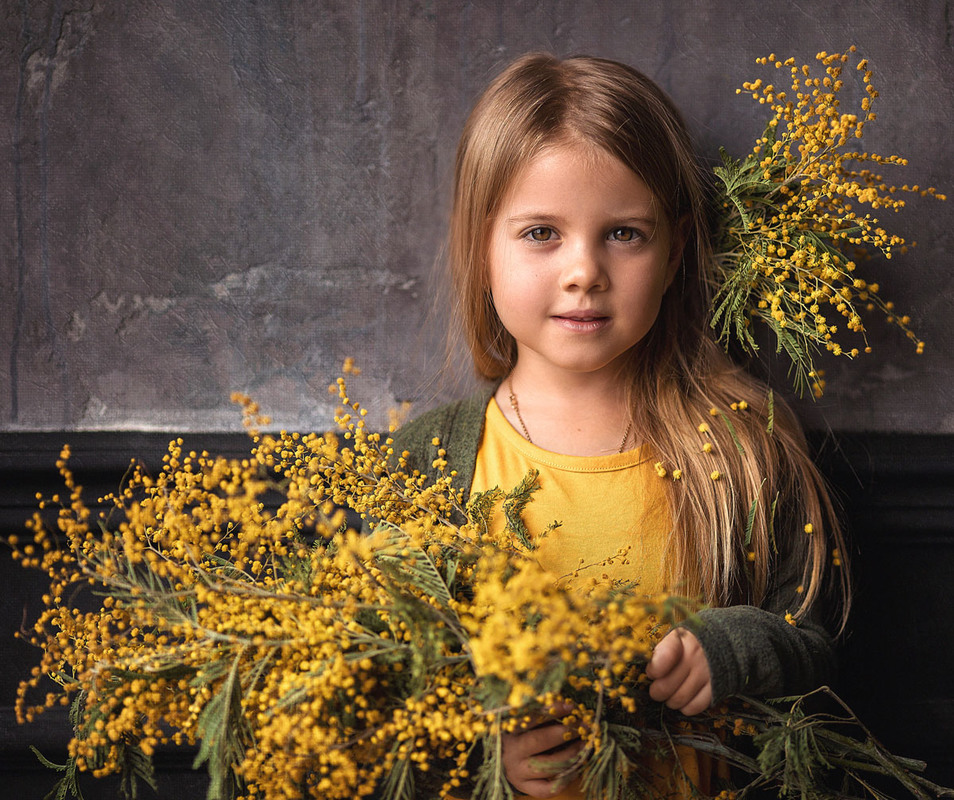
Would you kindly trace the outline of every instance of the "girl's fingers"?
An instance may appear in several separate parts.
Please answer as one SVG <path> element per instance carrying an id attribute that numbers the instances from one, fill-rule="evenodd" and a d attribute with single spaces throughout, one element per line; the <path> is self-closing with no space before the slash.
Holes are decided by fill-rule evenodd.
<path id="1" fill-rule="evenodd" d="M 521 792 L 532 797 L 539 798 L 548 798 L 560 792 L 569 782 L 573 776 L 569 776 L 559 780 L 551 778 L 545 779 L 533 779 L 525 781 L 521 786 L 513 785 Z"/>
<path id="2" fill-rule="evenodd" d="M 569 769 L 583 747 L 582 742 L 558 721 L 572 712 L 574 707 L 570 704 L 561 702 L 549 706 L 547 715 L 526 718 L 521 731 L 503 736 L 503 759 L 507 779 L 515 789 L 532 797 L 546 798 L 555 795 L 568 782 L 570 775 L 560 775 Z"/>
<path id="3" fill-rule="evenodd" d="M 658 702 L 663 702 L 669 707 L 689 715 L 698 713 L 711 705 L 711 677 L 707 659 L 699 641 L 689 630 L 678 628 L 669 632 L 658 645 L 646 670 L 646 675 L 652 679 L 649 691 L 651 697 Z"/>
<path id="4" fill-rule="evenodd" d="M 646 674 L 652 681 L 649 687 L 649 696 L 659 703 L 667 701 L 687 678 L 692 667 L 692 663 L 686 656 L 686 649 L 683 643 L 680 628 L 670 631 L 656 647 L 646 669 Z"/>
<path id="5" fill-rule="evenodd" d="M 674 629 L 663 638 L 655 648 L 646 670 L 646 675 L 651 679 L 658 679 L 663 677 L 682 661 L 684 647 L 678 629 Z"/>
<path id="6" fill-rule="evenodd" d="M 706 683 L 703 689 L 697 693 L 695 697 L 680 709 L 684 715 L 690 716 L 701 713 L 710 707 L 712 703 L 712 698 L 711 683 Z"/>
<path id="7" fill-rule="evenodd" d="M 555 775 L 565 771 L 570 768 L 572 762 L 582 749 L 583 745 L 581 741 L 577 740 L 565 744 L 563 747 L 541 754 L 530 757 L 528 761 L 529 773 L 528 778 L 545 778 L 552 781 Z"/>
<path id="8" fill-rule="evenodd" d="M 651 697 L 658 702 L 668 702 L 679 689 L 690 675 L 692 665 L 685 658 L 676 663 L 666 672 L 651 683 L 649 691 Z"/>
<path id="9" fill-rule="evenodd" d="M 514 762 L 522 762 L 532 759 L 536 762 L 555 761 L 557 752 L 568 745 L 568 729 L 563 725 L 556 723 L 550 723 L 538 726 L 528 731 L 518 734 L 504 736 L 504 745 Z"/>
<path id="10" fill-rule="evenodd" d="M 521 733 L 504 735 L 504 763 L 507 779 L 518 790 L 534 797 L 551 797 L 567 782 L 568 777 L 557 777 L 571 767 L 573 761 L 584 746 L 580 740 L 567 740 L 568 730 L 563 724 L 549 723 Z"/>
<path id="11" fill-rule="evenodd" d="M 570 766 L 583 747 L 582 741 L 575 741 L 545 754 L 532 755 L 518 764 L 515 768 L 507 770 L 507 779 L 519 791 L 533 797 L 546 798 L 558 793 L 571 780 L 572 772 L 561 776 Z"/>
<path id="12" fill-rule="evenodd" d="M 711 701 L 711 686 L 708 674 L 698 670 L 690 670 L 686 676 L 665 701 L 666 705 L 672 709 L 681 711 L 685 714 L 690 715 L 699 712 L 692 709 L 697 707 L 696 699 L 699 698 L 699 703 L 703 702 L 707 693 Z M 707 704 L 698 710 L 708 707 L 708 702 Z"/>

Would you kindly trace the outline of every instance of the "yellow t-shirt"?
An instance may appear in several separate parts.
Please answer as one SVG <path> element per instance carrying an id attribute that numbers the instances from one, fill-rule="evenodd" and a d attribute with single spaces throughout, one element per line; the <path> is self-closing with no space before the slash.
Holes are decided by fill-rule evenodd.
<path id="1" fill-rule="evenodd" d="M 476 462 L 472 491 L 477 492 L 497 487 L 510 491 L 533 469 L 539 472 L 539 489 L 521 516 L 532 534 L 542 532 L 551 523 L 558 520 L 562 526 L 537 541 L 536 558 L 556 578 L 563 578 L 583 564 L 589 567 L 580 577 L 600 576 L 638 582 L 641 591 L 649 596 L 668 589 L 665 575 L 664 552 L 672 524 L 662 482 L 657 474 L 647 446 L 622 453 L 603 456 L 568 456 L 541 449 L 531 443 L 508 423 L 493 398 L 487 406 L 485 427 Z M 619 558 L 604 566 L 599 566 L 623 550 L 628 550 L 627 565 Z"/>
<path id="2" fill-rule="evenodd" d="M 562 525 L 537 542 L 536 554 L 541 564 L 558 580 L 584 565 L 600 565 L 584 570 L 577 579 L 587 580 L 595 574 L 599 579 L 637 580 L 641 592 L 651 596 L 672 588 L 663 557 L 672 526 L 663 481 L 656 472 L 648 445 L 624 453 L 590 457 L 562 455 L 535 446 L 511 426 L 492 398 L 487 407 L 483 437 L 477 455 L 472 492 L 483 491 L 496 487 L 510 491 L 533 469 L 538 471 L 539 489 L 521 514 L 531 534 L 542 532 L 554 520 Z M 689 796 L 686 786 L 681 791 L 672 771 L 659 764 L 652 764 L 657 780 L 652 781 L 658 794 Z M 698 785 L 709 764 L 701 762 L 695 751 L 680 748 L 680 761 L 687 777 Z M 577 780 L 557 795 L 552 800 L 580 800 L 584 796 Z M 615 558 L 622 550 L 628 551 L 625 559 Z"/>

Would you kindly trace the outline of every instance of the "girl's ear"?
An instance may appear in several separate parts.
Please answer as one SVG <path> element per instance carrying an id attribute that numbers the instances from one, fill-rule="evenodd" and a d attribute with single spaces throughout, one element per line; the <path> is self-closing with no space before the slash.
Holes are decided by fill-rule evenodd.
<path id="1" fill-rule="evenodd" d="M 672 227 L 669 256 L 667 265 L 666 284 L 667 291 L 677 273 L 682 262 L 683 254 L 690 227 L 690 214 L 683 214 Z"/>

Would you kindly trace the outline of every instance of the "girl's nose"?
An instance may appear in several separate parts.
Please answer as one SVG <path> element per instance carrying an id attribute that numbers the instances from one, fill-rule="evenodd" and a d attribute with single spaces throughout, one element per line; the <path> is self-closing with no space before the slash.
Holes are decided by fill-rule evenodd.
<path id="1" fill-rule="evenodd" d="M 582 243 L 575 247 L 567 248 L 564 252 L 565 260 L 563 264 L 561 279 L 561 287 L 565 290 L 578 290 L 587 291 L 605 289 L 608 283 L 608 277 L 599 248 L 592 245 Z"/>

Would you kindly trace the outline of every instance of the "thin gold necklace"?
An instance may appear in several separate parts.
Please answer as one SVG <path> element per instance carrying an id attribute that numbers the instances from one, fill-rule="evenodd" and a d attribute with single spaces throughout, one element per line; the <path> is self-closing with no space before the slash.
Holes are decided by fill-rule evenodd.
<path id="1" fill-rule="evenodd" d="M 509 402 L 517 417 L 526 440 L 532 444 L 532 440 L 520 411 L 517 397 L 513 389 L 512 380 L 512 375 L 508 377 L 509 397 Z M 623 437 L 617 452 L 622 453 L 632 431 L 633 423 L 630 419 L 625 430 Z"/>

